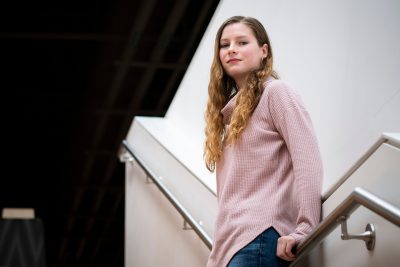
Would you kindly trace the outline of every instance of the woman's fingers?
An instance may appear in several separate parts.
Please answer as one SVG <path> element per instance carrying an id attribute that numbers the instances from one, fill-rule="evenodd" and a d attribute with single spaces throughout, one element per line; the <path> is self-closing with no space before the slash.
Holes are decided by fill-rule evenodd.
<path id="1" fill-rule="evenodd" d="M 293 247 L 294 249 L 295 244 L 295 240 L 293 237 L 289 236 L 283 236 L 279 238 L 277 244 L 277 256 L 287 261 L 292 261 L 295 259 L 295 255 L 292 252 Z"/>

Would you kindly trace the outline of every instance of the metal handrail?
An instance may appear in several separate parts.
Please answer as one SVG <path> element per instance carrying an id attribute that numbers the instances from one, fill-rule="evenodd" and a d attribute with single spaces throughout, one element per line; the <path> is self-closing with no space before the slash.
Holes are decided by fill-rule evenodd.
<path id="1" fill-rule="evenodd" d="M 321 222 L 303 242 L 301 242 L 297 248 L 296 256 L 296 260 L 292 262 L 290 266 L 294 266 L 341 223 L 343 216 L 347 217 L 355 211 L 359 206 L 363 206 L 371 210 L 398 226 L 400 226 L 400 209 L 385 201 L 371 193 L 359 187 L 357 187 L 344 201 Z M 164 195 L 192 228 L 203 242 L 210 250 L 212 247 L 212 240 L 197 221 L 193 217 L 176 198 L 163 184 L 144 162 L 143 160 L 134 153 L 132 148 L 126 140 L 123 140 L 122 146 L 130 155 L 135 160 Z M 378 141 L 373 148 L 375 150 L 384 140 L 384 139 Z"/>
<path id="2" fill-rule="evenodd" d="M 140 166 L 144 170 L 146 174 L 154 183 L 174 207 L 181 215 L 184 219 L 192 228 L 199 237 L 211 251 L 212 245 L 212 240 L 197 221 L 193 217 L 185 208 L 179 201 L 157 177 L 157 175 L 145 164 L 143 160 L 134 153 L 132 148 L 126 140 L 122 140 L 122 146 L 133 158 Z"/>
<path id="3" fill-rule="evenodd" d="M 364 164 L 378 149 L 381 145 L 385 143 L 389 144 L 398 148 L 400 148 L 400 144 L 399 140 L 395 138 L 392 134 L 388 133 L 383 133 L 381 137 L 350 167 L 350 169 L 342 175 L 340 179 L 338 179 L 336 183 L 331 186 L 329 190 L 324 193 L 322 197 L 322 202 L 326 201 L 344 182 Z"/>
<path id="4" fill-rule="evenodd" d="M 359 206 L 363 206 L 383 217 L 387 220 L 400 227 L 400 209 L 385 201 L 371 193 L 357 186 L 352 193 L 333 211 L 324 219 L 304 241 L 300 243 L 297 249 L 296 260 L 292 262 L 290 266 L 294 266 L 340 224 L 343 216 L 347 217 L 355 211 Z"/>

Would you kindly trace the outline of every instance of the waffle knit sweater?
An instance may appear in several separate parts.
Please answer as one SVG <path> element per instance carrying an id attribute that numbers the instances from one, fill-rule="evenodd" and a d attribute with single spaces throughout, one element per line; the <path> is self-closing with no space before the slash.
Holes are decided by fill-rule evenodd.
<path id="1" fill-rule="evenodd" d="M 310 118 L 298 94 L 283 81 L 270 78 L 265 82 L 265 88 L 260 100 L 239 140 L 231 145 L 224 145 L 222 158 L 217 164 L 216 174 L 217 182 L 218 215 L 215 222 L 213 247 L 207 263 L 207 267 L 222 267 L 227 265 L 234 254 L 254 239 L 269 227 L 274 227 L 281 236 L 290 235 L 295 238 L 297 245 L 319 223 L 321 206 L 321 193 L 323 172 L 321 159 L 317 141 Z M 233 97 L 222 110 L 224 125 L 229 125 L 231 117 L 237 98 Z"/>

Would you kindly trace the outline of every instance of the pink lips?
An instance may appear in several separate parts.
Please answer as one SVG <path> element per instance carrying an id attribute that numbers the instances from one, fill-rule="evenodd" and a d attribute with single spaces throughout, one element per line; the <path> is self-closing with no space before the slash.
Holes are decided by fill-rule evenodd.
<path id="1" fill-rule="evenodd" d="M 231 59 L 230 59 L 226 62 L 228 63 L 241 61 L 239 59 L 233 58 Z"/>

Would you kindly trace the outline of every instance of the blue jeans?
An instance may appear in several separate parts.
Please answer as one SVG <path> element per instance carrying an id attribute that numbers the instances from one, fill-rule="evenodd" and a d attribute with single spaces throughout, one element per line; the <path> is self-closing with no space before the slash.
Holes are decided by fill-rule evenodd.
<path id="1" fill-rule="evenodd" d="M 277 240 L 280 236 L 274 228 L 270 227 L 258 236 L 251 242 L 236 253 L 230 261 L 227 267 L 284 267 L 289 266 L 289 262 L 283 260 L 276 256 Z"/>

